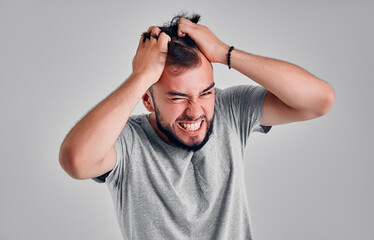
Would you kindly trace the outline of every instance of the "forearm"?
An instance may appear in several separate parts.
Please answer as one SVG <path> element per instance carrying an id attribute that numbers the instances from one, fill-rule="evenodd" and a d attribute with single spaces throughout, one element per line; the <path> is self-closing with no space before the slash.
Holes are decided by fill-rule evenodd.
<path id="1" fill-rule="evenodd" d="M 94 108 L 75 125 L 68 134 L 61 146 L 60 153 L 60 161 L 62 165 L 73 165 L 78 166 L 91 165 L 99 162 L 108 152 L 113 145 L 127 121 L 131 113 L 138 102 L 149 87 L 149 84 L 144 77 L 131 75 L 121 86 L 101 102 Z"/>
<path id="2" fill-rule="evenodd" d="M 323 114 L 331 107 L 326 104 L 329 100 L 328 98 L 333 94 L 333 90 L 329 84 L 317 78 L 305 70 L 293 64 L 286 62 L 274 59 L 259 56 L 243 52 L 239 50 L 234 50 L 231 54 L 231 66 L 243 74 L 250 78 L 270 91 L 291 108 L 301 110 L 314 111 Z"/>

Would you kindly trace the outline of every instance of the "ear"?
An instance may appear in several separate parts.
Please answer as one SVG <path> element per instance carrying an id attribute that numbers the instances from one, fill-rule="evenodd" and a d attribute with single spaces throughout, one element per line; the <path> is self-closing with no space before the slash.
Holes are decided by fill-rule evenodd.
<path id="1" fill-rule="evenodd" d="M 143 95 L 142 100 L 144 105 L 146 109 L 150 112 L 154 112 L 154 107 L 151 95 L 149 91 L 149 90 Z"/>

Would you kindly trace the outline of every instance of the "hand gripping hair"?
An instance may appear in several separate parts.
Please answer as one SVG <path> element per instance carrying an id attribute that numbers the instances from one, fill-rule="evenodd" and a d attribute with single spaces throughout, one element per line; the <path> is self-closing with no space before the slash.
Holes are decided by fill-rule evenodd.
<path id="1" fill-rule="evenodd" d="M 184 37 L 179 37 L 177 33 L 178 31 L 178 27 L 179 19 L 183 17 L 189 20 L 194 23 L 197 23 L 200 19 L 200 15 L 194 14 L 188 17 L 185 12 L 174 17 L 170 22 L 159 27 L 161 31 L 165 33 L 170 36 L 171 40 L 168 44 L 168 51 L 167 55 L 166 66 L 170 68 L 179 72 L 199 66 L 201 62 L 200 56 L 198 54 L 199 49 L 194 41 L 187 35 Z"/>

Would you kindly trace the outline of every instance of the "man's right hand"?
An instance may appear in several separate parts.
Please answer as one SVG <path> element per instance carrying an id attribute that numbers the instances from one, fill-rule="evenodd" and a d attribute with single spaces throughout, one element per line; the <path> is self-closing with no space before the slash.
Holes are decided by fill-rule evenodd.
<path id="1" fill-rule="evenodd" d="M 142 35 L 141 39 L 140 39 L 136 54 L 133 59 L 132 64 L 133 70 L 133 74 L 146 76 L 151 82 L 152 85 L 157 82 L 161 76 L 164 69 L 166 60 L 168 47 L 168 43 L 171 40 L 169 36 L 163 32 L 157 27 L 153 26 L 149 28 L 147 33 L 150 33 L 150 38 L 146 38 L 146 33 Z"/>

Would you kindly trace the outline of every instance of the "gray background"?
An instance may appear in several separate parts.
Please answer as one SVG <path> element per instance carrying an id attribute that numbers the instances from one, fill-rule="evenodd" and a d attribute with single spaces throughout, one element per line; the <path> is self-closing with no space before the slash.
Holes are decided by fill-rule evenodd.
<path id="1" fill-rule="evenodd" d="M 207 25 L 224 42 L 249 52 L 293 62 L 332 84 L 336 93 L 335 103 L 329 114 L 316 120 L 274 127 L 268 135 L 254 134 L 250 140 L 246 158 L 246 177 L 253 232 L 255 240 L 306 240 L 313 239 L 366 240 L 373 239 L 374 207 L 372 140 L 373 134 L 373 101 L 371 97 L 373 86 L 373 18 L 374 3 L 369 1 L 183 1 L 112 1 L 91 0 L 87 1 L 0 1 L 0 93 L 1 113 L 0 236 L 0 240 L 39 239 L 121 239 L 110 195 L 105 185 L 97 184 L 90 180 L 82 181 L 71 179 L 60 167 L 58 161 L 59 146 L 70 128 L 89 110 L 123 82 L 131 74 L 131 61 L 136 49 L 140 34 L 151 25 L 161 25 L 182 10 L 195 11 L 202 15 L 202 24 Z M 217 86 L 223 88 L 231 85 L 253 83 L 233 70 L 228 70 L 226 66 L 214 65 Z M 145 112 L 144 108 L 139 104 L 135 113 Z"/>

